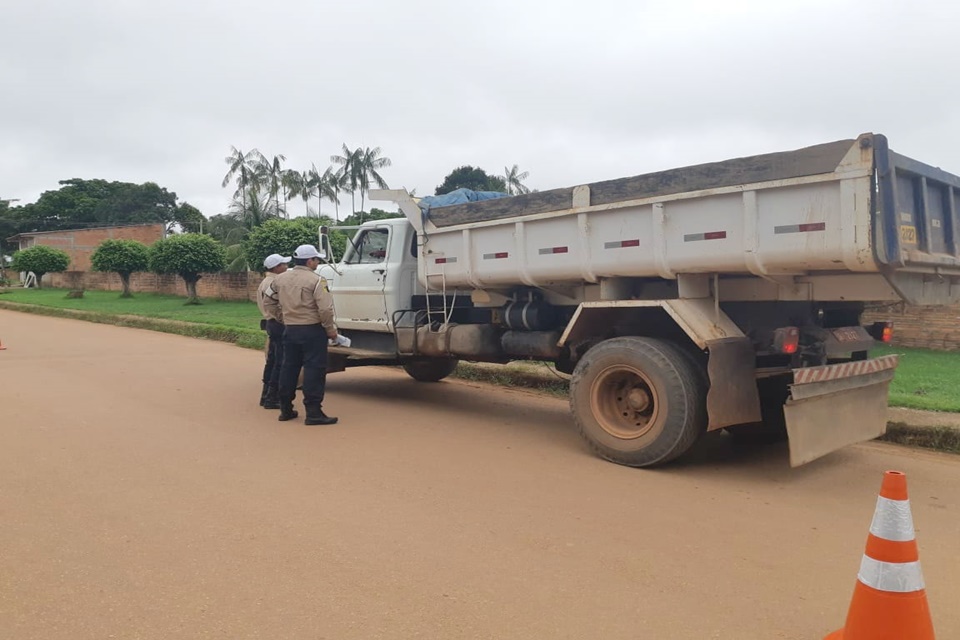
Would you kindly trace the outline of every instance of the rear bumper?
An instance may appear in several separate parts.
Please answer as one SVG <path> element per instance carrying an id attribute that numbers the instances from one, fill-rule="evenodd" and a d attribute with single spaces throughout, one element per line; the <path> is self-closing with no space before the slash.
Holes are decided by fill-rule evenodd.
<path id="1" fill-rule="evenodd" d="M 851 444 L 871 440 L 885 433 L 887 420 L 888 390 L 898 364 L 898 356 L 892 355 L 869 360 L 793 370 L 794 380 L 784 410 L 789 441 L 791 466 L 800 466 Z"/>

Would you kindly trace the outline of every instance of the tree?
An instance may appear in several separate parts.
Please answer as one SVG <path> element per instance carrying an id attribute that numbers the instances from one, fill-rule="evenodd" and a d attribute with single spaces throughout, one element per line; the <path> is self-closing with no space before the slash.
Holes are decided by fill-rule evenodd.
<path id="1" fill-rule="evenodd" d="M 343 222 L 343 226 L 351 226 L 363 224 L 363 220 L 370 221 L 399 218 L 405 215 L 400 212 L 390 212 L 377 208 L 373 208 L 368 212 L 359 212 L 345 218 Z"/>
<path id="2" fill-rule="evenodd" d="M 522 181 L 529 177 L 529 171 L 520 172 L 517 163 L 510 168 L 505 167 L 505 171 L 504 175 L 500 177 L 506 185 L 507 191 L 510 195 L 518 195 L 530 193 L 530 189 L 524 185 Z"/>
<path id="3" fill-rule="evenodd" d="M 195 208 L 186 203 L 177 204 L 176 194 L 152 182 L 137 184 L 96 179 L 91 180 L 71 179 L 60 181 L 60 189 L 43 192 L 36 202 L 10 209 L 4 217 L 15 222 L 18 232 L 45 231 L 102 226 L 157 223 L 178 224 L 188 231 L 198 228 L 203 215 Z"/>
<path id="4" fill-rule="evenodd" d="M 350 192 L 352 203 L 352 211 L 356 213 L 355 200 L 355 194 L 361 183 L 361 148 L 352 152 L 344 142 L 342 145 L 342 155 L 331 155 L 331 161 L 341 166 L 340 172 L 344 186 L 344 190 Z"/>
<path id="5" fill-rule="evenodd" d="M 191 233 L 196 233 L 200 232 L 202 224 L 206 220 L 202 213 L 195 207 L 186 202 L 184 202 L 177 206 L 174 216 L 173 223 L 179 225 L 184 232 Z M 170 225 L 168 225 L 168 233 Z"/>
<path id="6" fill-rule="evenodd" d="M 362 151 L 358 148 L 356 152 L 357 158 L 355 161 L 359 163 L 359 167 L 358 171 L 360 180 L 361 204 L 361 212 L 363 211 L 365 202 L 365 194 L 369 190 L 371 182 L 381 189 L 389 188 L 386 182 L 379 173 L 379 170 L 391 166 L 392 162 L 389 158 L 382 156 L 382 151 L 380 147 L 372 148 L 366 147 Z"/>
<path id="7" fill-rule="evenodd" d="M 503 179 L 497 176 L 488 175 L 483 169 L 465 165 L 457 168 L 445 177 L 443 183 L 436 188 L 435 195 L 441 195 L 446 194 L 461 188 L 465 188 L 477 191 L 488 191 L 507 192 L 507 186 Z"/>
<path id="8" fill-rule="evenodd" d="M 69 255 L 64 251 L 43 245 L 36 245 L 13 254 L 12 269 L 18 272 L 33 272 L 37 279 L 37 287 L 41 287 L 42 279 L 45 274 L 67 271 L 70 261 Z"/>
<path id="9" fill-rule="evenodd" d="M 328 218 L 301 217 L 290 220 L 270 220 L 253 230 L 243 242 L 243 247 L 247 263 L 257 270 L 263 270 L 263 260 L 272 253 L 290 256 L 292 251 L 301 244 L 312 244 L 318 247 L 319 239 L 318 234 L 320 225 L 329 225 L 334 222 Z M 341 232 L 330 233 L 330 239 L 334 256 L 327 256 L 331 261 L 337 256 L 342 256 L 346 245 L 346 236 Z"/>
<path id="10" fill-rule="evenodd" d="M 188 295 L 187 304 L 200 304 L 196 289 L 196 284 L 204 273 L 212 273 L 222 271 L 226 261 L 226 252 L 223 246 L 208 234 L 186 234 L 170 236 L 154 243 L 149 250 L 149 269 L 156 274 L 177 274 L 185 281 Z"/>
<path id="11" fill-rule="evenodd" d="M 269 195 L 274 198 L 276 210 L 279 212 L 282 211 L 279 199 L 279 194 L 283 187 L 283 179 L 284 171 L 282 168 L 282 162 L 286 160 L 285 156 L 281 154 L 273 157 L 272 161 L 268 161 L 265 157 L 262 157 L 259 163 L 259 172 L 265 176 Z M 286 201 L 286 194 L 283 199 Z"/>
<path id="12" fill-rule="evenodd" d="M 147 246 L 137 240 L 123 239 L 107 239 L 100 244 L 91 256 L 92 268 L 96 271 L 117 273 L 121 277 L 122 287 L 121 298 L 133 297 L 130 291 L 130 277 L 132 273 L 146 271 L 149 267 L 149 252 Z"/>
<path id="13" fill-rule="evenodd" d="M 249 188 L 252 186 L 255 190 L 259 189 L 260 180 L 258 179 L 261 174 L 260 169 L 266 161 L 264 156 L 256 149 L 245 153 L 235 147 L 231 146 L 230 154 L 224 159 L 229 168 L 223 179 L 222 184 L 224 188 L 236 177 L 238 187 L 235 196 L 239 195 L 244 202 Z"/>
<path id="14" fill-rule="evenodd" d="M 292 170 L 287 174 L 286 179 L 289 190 L 289 195 L 291 198 L 302 197 L 305 207 L 305 214 L 309 217 L 309 210 L 308 203 L 313 194 L 313 187 L 311 175 L 308 171 L 301 172 Z"/>

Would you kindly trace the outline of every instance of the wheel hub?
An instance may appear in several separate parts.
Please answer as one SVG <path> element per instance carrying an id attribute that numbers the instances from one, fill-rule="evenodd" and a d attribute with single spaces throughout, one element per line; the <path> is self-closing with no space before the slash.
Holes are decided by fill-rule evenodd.
<path id="1" fill-rule="evenodd" d="M 658 416 L 658 404 L 655 390 L 645 375 L 637 369 L 624 365 L 617 365 L 609 368 L 598 376 L 593 383 L 591 396 L 593 412 L 602 428 L 610 434 L 621 439 L 633 439 L 642 437 L 655 426 Z"/>

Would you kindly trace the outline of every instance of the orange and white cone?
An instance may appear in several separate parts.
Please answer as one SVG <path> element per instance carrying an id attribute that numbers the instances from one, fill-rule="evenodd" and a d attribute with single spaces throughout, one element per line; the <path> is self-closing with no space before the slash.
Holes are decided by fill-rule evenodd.
<path id="1" fill-rule="evenodd" d="M 825 640 L 935 640 L 934 632 L 922 574 L 908 494 L 905 474 L 895 471 L 888 471 L 884 474 L 881 489 L 844 628 L 829 635 Z"/>

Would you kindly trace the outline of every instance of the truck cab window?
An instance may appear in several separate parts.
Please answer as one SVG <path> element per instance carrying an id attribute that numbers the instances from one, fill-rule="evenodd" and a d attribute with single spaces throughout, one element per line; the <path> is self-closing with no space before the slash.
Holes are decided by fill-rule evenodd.
<path id="1" fill-rule="evenodd" d="M 351 264 L 378 264 L 384 262 L 388 245 L 389 229 L 366 229 L 353 241 L 353 246 L 348 247 L 346 263 Z"/>

